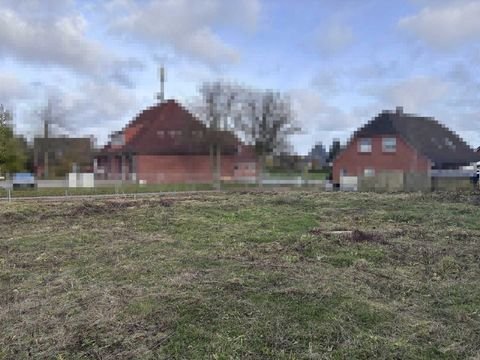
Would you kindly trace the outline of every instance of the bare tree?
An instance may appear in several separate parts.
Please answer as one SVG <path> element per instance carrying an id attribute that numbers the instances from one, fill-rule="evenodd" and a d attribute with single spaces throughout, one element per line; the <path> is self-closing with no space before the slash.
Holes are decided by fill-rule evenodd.
<path id="1" fill-rule="evenodd" d="M 269 154 L 279 154 L 286 151 L 290 148 L 290 144 L 288 140 L 288 136 L 301 130 L 295 121 L 290 99 L 286 96 L 270 90 L 265 91 L 245 90 L 242 94 L 242 115 L 235 117 L 236 125 L 235 127 L 243 133 L 247 144 L 254 145 L 259 161 L 259 168 L 257 171 L 257 181 L 261 187 L 266 157 Z"/>
<path id="2" fill-rule="evenodd" d="M 47 103 L 39 109 L 37 113 L 43 125 L 43 139 L 44 137 L 43 145 L 44 173 L 44 177 L 48 179 L 49 173 L 49 155 L 51 143 L 48 139 L 52 136 L 52 125 L 69 131 L 73 130 L 66 121 L 66 116 L 67 112 L 59 97 L 51 95 L 47 98 Z M 35 153 L 35 157 L 37 160 L 40 155 L 41 154 Z"/>
<path id="3" fill-rule="evenodd" d="M 202 98 L 200 104 L 195 107 L 194 111 L 196 114 L 209 129 L 207 136 L 210 148 L 210 155 L 214 182 L 217 188 L 220 188 L 221 170 L 221 159 L 222 147 L 224 143 L 226 131 L 234 131 L 235 122 L 233 120 L 235 113 L 235 108 L 238 108 L 237 103 L 240 93 L 239 87 L 229 83 L 220 81 L 206 82 L 202 84 L 199 90 Z"/>
<path id="4" fill-rule="evenodd" d="M 61 128 L 71 133 L 72 129 L 66 120 L 67 116 L 67 110 L 63 104 L 60 98 L 55 96 L 49 96 L 47 100 L 46 104 L 39 109 L 38 114 L 42 122 L 44 130 L 44 138 L 48 138 L 51 134 L 52 129 L 52 125 Z"/>
<path id="5" fill-rule="evenodd" d="M 217 81 L 218 82 L 205 83 L 201 86 L 200 91 L 202 98 L 201 106 L 197 108 L 196 113 L 210 129 L 210 151 L 215 182 L 219 183 L 221 170 L 221 153 L 223 136 L 222 132 L 229 131 L 240 137 L 249 145 L 253 145 L 259 160 L 259 165 L 257 171 L 257 181 L 261 186 L 266 156 L 270 154 L 278 154 L 289 151 L 290 146 L 288 136 L 301 130 L 296 124 L 293 113 L 290 100 L 287 96 L 270 90 L 265 91 L 255 90 L 233 84 Z"/>

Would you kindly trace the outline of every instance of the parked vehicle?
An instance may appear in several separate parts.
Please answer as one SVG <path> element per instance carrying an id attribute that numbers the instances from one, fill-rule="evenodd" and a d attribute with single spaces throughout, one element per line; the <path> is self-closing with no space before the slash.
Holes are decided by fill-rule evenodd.
<path id="1" fill-rule="evenodd" d="M 23 188 L 35 188 L 36 186 L 36 181 L 34 175 L 30 173 L 15 173 L 13 176 L 12 181 L 12 185 L 14 189 Z"/>

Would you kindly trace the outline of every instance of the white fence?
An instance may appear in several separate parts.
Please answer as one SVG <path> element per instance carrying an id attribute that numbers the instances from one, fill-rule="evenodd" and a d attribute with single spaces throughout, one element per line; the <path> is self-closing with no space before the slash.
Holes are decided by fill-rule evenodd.
<path id="1" fill-rule="evenodd" d="M 431 176 L 434 177 L 451 177 L 455 178 L 470 177 L 473 175 L 473 170 L 454 169 L 450 170 L 445 170 L 439 169 L 441 170 L 436 169 L 438 170 L 431 170 Z"/>

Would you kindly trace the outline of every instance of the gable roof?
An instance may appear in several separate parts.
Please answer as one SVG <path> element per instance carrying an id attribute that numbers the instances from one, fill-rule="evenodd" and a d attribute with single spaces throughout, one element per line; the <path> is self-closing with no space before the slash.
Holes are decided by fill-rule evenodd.
<path id="1" fill-rule="evenodd" d="M 428 158 L 437 166 L 467 164 L 471 162 L 480 160 L 480 156 L 471 148 L 454 132 L 431 117 L 423 117 L 410 114 L 405 114 L 400 108 L 395 111 L 384 111 L 354 133 L 354 137 L 363 137 L 379 135 L 400 135 L 403 139 L 420 153 Z"/>
<path id="2" fill-rule="evenodd" d="M 328 157 L 328 153 L 323 145 L 324 144 L 316 144 L 310 151 L 307 157 L 311 159 L 325 159 Z"/>
<path id="3" fill-rule="evenodd" d="M 110 142 L 103 148 L 102 153 L 115 153 L 128 152 L 138 154 L 160 155 L 204 154 L 209 154 L 210 148 L 210 139 L 220 139 L 222 146 L 222 153 L 227 154 L 234 153 L 240 141 L 234 134 L 226 131 L 218 131 L 214 132 L 207 127 L 182 106 L 172 99 L 163 103 L 155 105 L 144 110 L 122 131 L 126 143 L 122 146 L 112 146 Z"/>

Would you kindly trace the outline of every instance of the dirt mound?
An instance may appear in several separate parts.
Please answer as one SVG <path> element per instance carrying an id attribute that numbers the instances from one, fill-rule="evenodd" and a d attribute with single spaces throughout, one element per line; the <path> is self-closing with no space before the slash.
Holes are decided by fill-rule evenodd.
<path id="1" fill-rule="evenodd" d="M 352 242 L 357 243 L 369 242 L 372 243 L 386 244 L 387 242 L 382 234 L 378 232 L 369 232 L 356 229 L 352 230 L 324 230 L 317 228 L 315 228 L 311 230 L 310 229 L 309 233 L 316 236 L 323 235 L 332 235 L 339 236 Z"/>
<path id="2" fill-rule="evenodd" d="M 350 240 L 353 242 L 367 242 L 380 243 L 384 244 L 386 243 L 385 239 L 382 234 L 378 233 L 359 231 L 361 230 L 354 229 L 356 230 L 353 230 L 350 236 Z"/>

